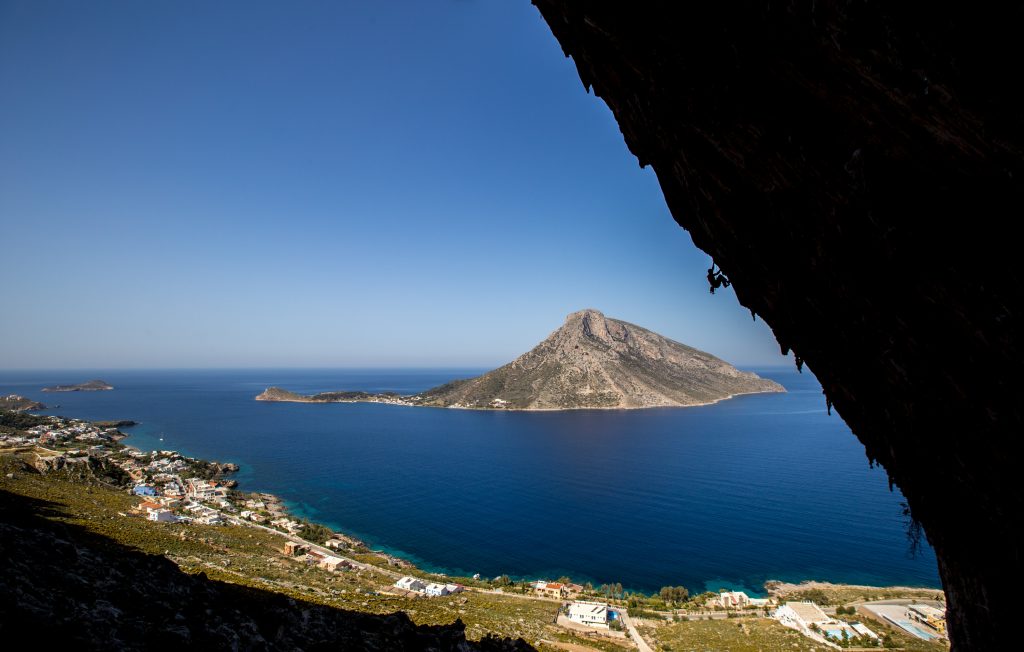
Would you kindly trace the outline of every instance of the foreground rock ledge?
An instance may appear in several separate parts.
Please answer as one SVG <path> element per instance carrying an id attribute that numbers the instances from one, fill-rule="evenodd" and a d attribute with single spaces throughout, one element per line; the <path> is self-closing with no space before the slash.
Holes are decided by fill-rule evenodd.
<path id="1" fill-rule="evenodd" d="M 959 4 L 926 2 L 874 3 L 842 1 L 675 3 L 580 3 L 563 0 L 533 0 L 583 80 L 610 107 L 633 154 L 655 170 L 673 217 L 731 278 L 739 301 L 771 325 L 780 343 L 805 361 L 823 384 L 828 398 L 905 495 L 936 551 L 947 597 L 950 637 L 955 650 L 1014 649 L 1017 645 L 1016 593 L 1024 572 L 1024 486 L 1018 480 L 1024 428 L 1024 402 L 1020 398 L 1024 293 L 1017 240 L 1010 231 L 1024 212 L 1024 139 L 1022 3 Z"/>

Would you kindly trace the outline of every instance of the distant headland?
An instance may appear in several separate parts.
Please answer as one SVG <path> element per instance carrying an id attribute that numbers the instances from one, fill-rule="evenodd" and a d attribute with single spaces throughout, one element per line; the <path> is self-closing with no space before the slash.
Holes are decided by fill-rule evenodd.
<path id="1" fill-rule="evenodd" d="M 57 385 L 43 388 L 41 391 L 48 392 L 65 392 L 88 391 L 99 391 L 114 390 L 113 386 L 106 382 L 101 380 L 91 380 L 77 384 L 61 385 Z"/>
<path id="2" fill-rule="evenodd" d="M 0 410 L 9 410 L 18 412 L 27 411 L 32 411 L 45 410 L 47 406 L 41 403 L 16 394 L 11 394 L 6 396 L 0 396 Z"/>
<path id="3" fill-rule="evenodd" d="M 261 401 L 325 403 L 332 402 L 373 402 L 403 405 L 479 409 L 524 410 L 623 409 L 704 405 L 743 394 L 786 391 L 778 383 L 738 369 L 713 355 L 674 341 L 630 323 L 605 317 L 599 310 L 587 309 L 568 315 L 564 324 L 531 350 L 510 363 L 477 377 L 443 384 L 416 395 L 343 391 L 303 395 L 272 386 L 255 398 Z"/>

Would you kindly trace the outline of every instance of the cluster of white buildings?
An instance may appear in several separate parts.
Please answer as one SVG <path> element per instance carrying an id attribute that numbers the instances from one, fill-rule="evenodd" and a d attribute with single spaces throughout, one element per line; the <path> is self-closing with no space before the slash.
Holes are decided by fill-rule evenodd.
<path id="1" fill-rule="evenodd" d="M 100 428 L 89 422 L 52 416 L 47 418 L 49 422 L 38 425 L 26 430 L 24 435 L 14 435 L 0 434 L 0 443 L 8 445 L 26 446 L 31 445 L 51 445 L 59 443 L 74 441 L 102 443 L 116 440 L 117 428 Z"/>
<path id="2" fill-rule="evenodd" d="M 396 588 L 424 595 L 430 597 L 439 597 L 463 592 L 464 588 L 461 584 L 451 584 L 429 583 L 414 577 L 406 576 L 398 580 L 394 585 Z"/>
<path id="3" fill-rule="evenodd" d="M 199 463 L 197 459 L 184 456 L 175 451 L 165 450 L 146 452 L 128 449 L 126 459 L 114 458 L 114 462 L 127 473 L 134 481 L 142 483 L 148 477 L 155 483 L 159 483 L 174 480 L 178 485 L 179 490 L 190 495 L 195 495 L 195 491 L 188 487 L 180 478 L 180 474 L 188 469 L 191 465 Z"/>
<path id="4" fill-rule="evenodd" d="M 184 510 L 190 514 L 192 522 L 209 525 L 221 525 L 226 522 L 220 511 L 193 501 L 184 506 Z"/>
<path id="5" fill-rule="evenodd" d="M 145 515 L 148 520 L 157 522 L 176 523 L 194 523 L 210 525 L 220 525 L 225 523 L 224 517 L 219 511 L 193 501 L 188 501 L 182 505 L 180 500 L 169 497 L 157 497 L 140 503 L 136 509 Z M 179 508 L 183 514 L 176 514 L 173 510 Z"/>
<path id="6" fill-rule="evenodd" d="M 304 528 L 303 524 L 286 517 L 282 517 L 270 521 L 270 525 L 284 530 L 291 534 L 296 534 Z"/>

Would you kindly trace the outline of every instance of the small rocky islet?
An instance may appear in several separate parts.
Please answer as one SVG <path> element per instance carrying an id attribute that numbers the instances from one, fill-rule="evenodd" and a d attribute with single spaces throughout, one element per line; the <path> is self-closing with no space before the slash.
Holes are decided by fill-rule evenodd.
<path id="1" fill-rule="evenodd" d="M 40 390 L 44 392 L 67 392 L 90 391 L 107 391 L 115 389 L 112 385 L 102 380 L 95 379 L 76 384 L 63 384 L 46 387 Z"/>

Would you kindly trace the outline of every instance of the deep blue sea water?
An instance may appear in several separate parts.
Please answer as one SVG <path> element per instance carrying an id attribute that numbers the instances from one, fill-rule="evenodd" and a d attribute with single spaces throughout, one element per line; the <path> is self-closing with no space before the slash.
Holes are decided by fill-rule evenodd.
<path id="1" fill-rule="evenodd" d="M 61 407 L 48 412 L 89 419 L 133 419 L 141 422 L 124 442 L 145 449 L 171 449 L 203 458 L 239 462 L 241 489 L 277 493 L 300 513 L 441 572 L 539 578 L 569 575 L 578 581 L 619 582 L 628 588 L 650 591 L 680 583 L 694 590 L 741 587 L 758 594 L 767 579 L 939 586 L 934 555 L 929 547 L 911 557 L 898 491 L 890 492 L 884 470 L 870 468 L 862 447 L 837 415 L 828 416 L 818 382 L 809 374 L 777 369 L 759 372 L 784 384 L 789 393 L 742 396 L 711 406 L 677 409 L 511 413 L 400 407 L 375 404 L 304 404 L 255 402 L 252 397 L 272 384 L 303 393 L 344 389 L 411 393 L 481 370 L 317 370 L 0 372 L 0 393 L 17 393 Z M 41 387 L 96 378 L 110 381 L 115 391 L 48 394 Z"/>

